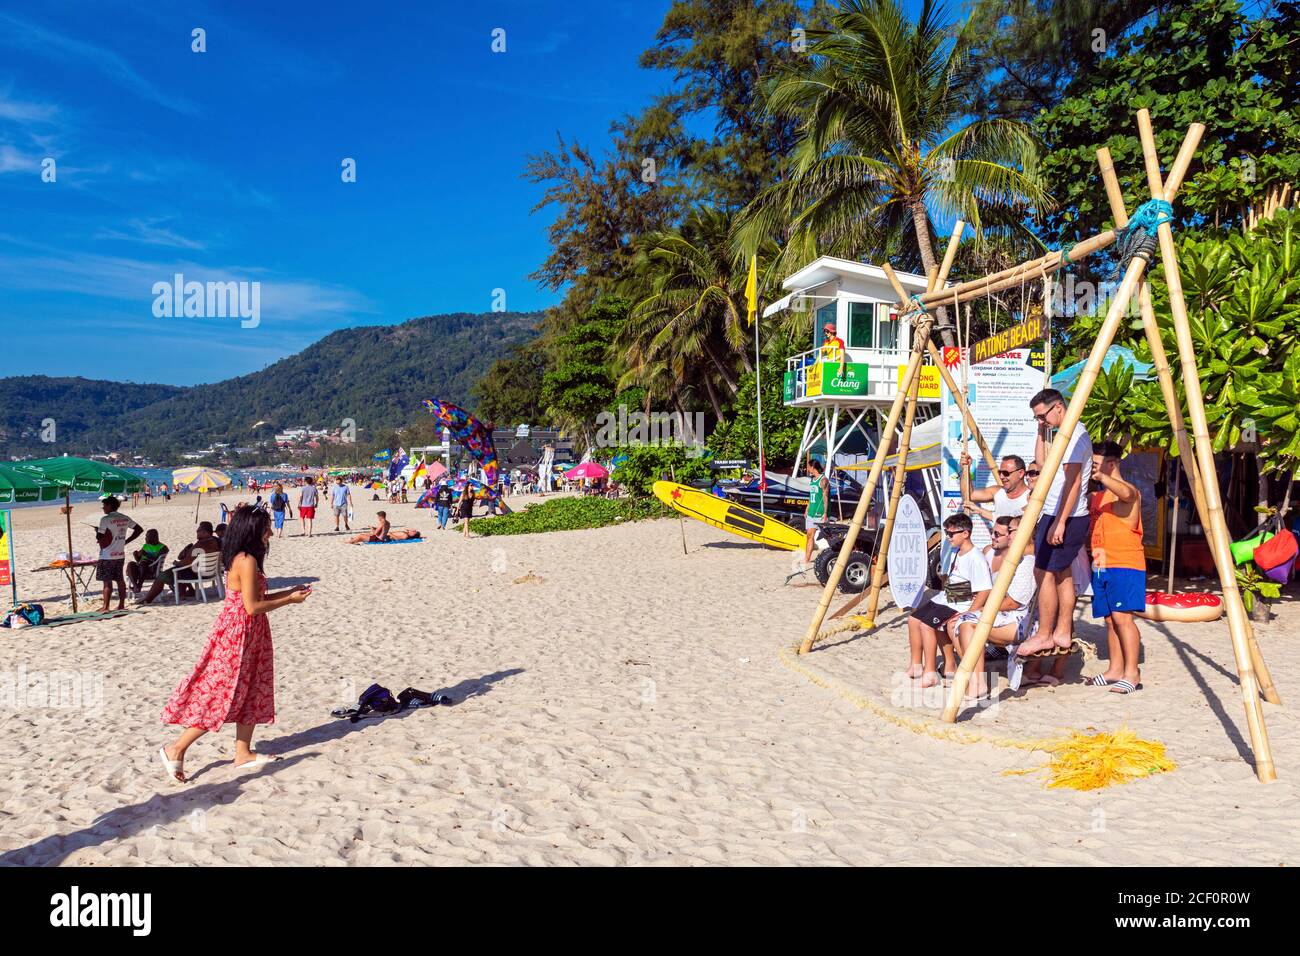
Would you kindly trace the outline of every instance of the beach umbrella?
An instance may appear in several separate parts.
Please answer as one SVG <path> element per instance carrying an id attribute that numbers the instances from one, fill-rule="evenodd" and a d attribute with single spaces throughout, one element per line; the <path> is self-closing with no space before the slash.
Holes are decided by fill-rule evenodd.
<path id="1" fill-rule="evenodd" d="M 192 466 L 173 470 L 172 475 L 174 486 L 184 486 L 199 493 L 196 503 L 195 521 L 197 521 L 203 491 L 211 491 L 227 487 L 231 484 L 230 476 L 219 470 L 202 466 Z"/>
<path id="2" fill-rule="evenodd" d="M 145 483 L 143 478 L 124 469 L 102 462 L 67 455 L 59 457 L 34 460 L 13 464 L 14 469 L 42 478 L 59 486 L 65 500 L 64 512 L 66 518 L 68 553 L 70 563 L 73 555 L 70 492 L 76 491 L 100 494 L 127 494 L 142 490 Z M 73 613 L 77 612 L 78 602 L 74 580 L 71 585 Z"/>
<path id="3" fill-rule="evenodd" d="M 0 504 L 25 503 L 56 500 L 63 495 L 60 486 L 47 480 L 0 463 Z M 17 604 L 16 580 L 12 558 L 12 512 L 0 514 L 0 561 L 8 560 L 12 603 Z"/>
<path id="4" fill-rule="evenodd" d="M 25 503 L 57 500 L 64 495 L 61 486 L 35 474 L 20 470 L 8 464 L 0 463 L 0 503 Z"/>
<path id="5" fill-rule="evenodd" d="M 607 477 L 609 473 L 607 469 L 592 461 L 587 461 L 570 468 L 564 475 L 565 479 L 597 479 Z"/>

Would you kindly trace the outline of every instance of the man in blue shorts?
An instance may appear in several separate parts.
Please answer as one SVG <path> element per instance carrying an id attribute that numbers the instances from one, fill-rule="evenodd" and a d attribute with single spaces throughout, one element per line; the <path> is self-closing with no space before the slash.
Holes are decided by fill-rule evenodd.
<path id="1" fill-rule="evenodd" d="M 1076 423 L 1060 468 L 1053 477 L 1035 532 L 1035 575 L 1038 587 L 1038 606 L 1039 624 L 1037 633 L 1021 645 L 1019 654 L 1028 655 L 1053 647 L 1067 648 L 1071 645 L 1076 592 L 1071 567 L 1089 534 L 1088 502 L 1084 493 L 1091 476 L 1093 448 L 1090 438 L 1081 424 Z M 1051 432 L 1062 424 L 1066 409 L 1063 395 L 1055 389 L 1043 389 L 1029 403 L 1038 425 L 1035 461 L 1046 461 Z"/>

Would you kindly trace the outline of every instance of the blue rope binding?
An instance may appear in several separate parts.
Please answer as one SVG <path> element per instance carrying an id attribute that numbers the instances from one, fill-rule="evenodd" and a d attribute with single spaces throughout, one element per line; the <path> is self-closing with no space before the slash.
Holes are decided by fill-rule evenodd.
<path id="1" fill-rule="evenodd" d="M 1169 202 L 1158 199 L 1152 199 L 1137 208 L 1127 224 L 1119 233 L 1116 244 L 1118 260 L 1116 267 L 1109 278 L 1113 281 L 1120 279 L 1126 271 L 1133 258 L 1138 257 L 1150 262 L 1157 245 L 1157 231 L 1160 225 L 1173 223 L 1173 209 Z"/>

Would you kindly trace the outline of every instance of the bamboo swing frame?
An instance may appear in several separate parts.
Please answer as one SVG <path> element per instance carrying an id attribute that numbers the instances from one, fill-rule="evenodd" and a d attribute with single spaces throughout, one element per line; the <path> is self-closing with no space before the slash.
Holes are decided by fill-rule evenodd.
<path id="1" fill-rule="evenodd" d="M 1067 447 L 1100 372 L 1102 362 L 1133 297 L 1137 296 L 1142 322 L 1184 470 L 1213 555 L 1227 611 L 1228 628 L 1244 704 L 1256 775 L 1262 783 L 1277 778 L 1259 697 L 1277 705 L 1281 702 L 1247 617 L 1237 584 L 1179 270 L 1171 226 L 1166 221 L 1158 226 L 1158 253 L 1164 272 L 1187 405 L 1185 420 L 1144 274 L 1149 262 L 1139 255 L 1131 258 L 1077 383 L 984 608 L 967 652 L 963 655 L 941 717 L 948 724 L 956 720 L 976 661 L 980 658 L 1015 571 L 1026 550 Z M 889 505 L 880 539 L 864 624 L 874 628 L 897 507 L 900 499 L 924 356 L 928 353 L 935 362 L 987 464 L 996 472 L 996 462 L 978 429 L 963 392 L 953 380 L 930 337 L 934 320 L 927 307 L 961 303 L 1034 280 L 1050 280 L 1051 274 L 1115 243 L 1129 219 L 1109 151 L 1102 147 L 1096 154 L 1115 226 L 1071 247 L 1068 253 L 1054 252 L 985 277 L 943 288 L 965 224 L 957 222 L 940 266 L 931 270 L 925 294 L 909 298 L 888 263 L 881 266 L 898 296 L 900 313 L 916 315 L 913 346 L 848 533 L 798 651 L 802 654 L 812 651 L 896 438 L 900 417 L 903 421 Z M 1166 179 L 1162 175 L 1148 110 L 1137 112 L 1137 123 L 1151 198 L 1173 203 L 1205 130 L 1203 123 L 1191 124 Z M 858 604 L 868 592 L 853 597 L 835 616 Z"/>

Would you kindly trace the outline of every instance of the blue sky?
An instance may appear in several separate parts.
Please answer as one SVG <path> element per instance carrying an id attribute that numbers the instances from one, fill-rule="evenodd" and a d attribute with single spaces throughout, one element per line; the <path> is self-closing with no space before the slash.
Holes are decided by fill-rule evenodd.
<path id="1" fill-rule="evenodd" d="M 519 177 L 527 154 L 553 146 L 556 133 L 602 148 L 612 119 L 641 107 L 671 79 L 636 67 L 637 55 L 651 43 L 669 0 L 634 3 L 479 0 L 463 4 L 235 3 L 48 2 L 0 6 L 0 319 L 7 362 L 0 375 L 43 374 L 194 385 L 255 371 L 340 327 L 400 322 L 418 315 L 491 309 L 493 289 L 505 289 L 510 310 L 543 309 L 558 298 L 526 278 L 545 258 L 549 211 L 529 214 L 541 191 Z M 179 272 L 188 280 L 261 282 L 261 322 L 251 329 L 230 318 L 155 318 L 152 285 Z M 357 182 L 341 182 L 343 158 L 356 159 Z M 505 29 L 506 53 L 492 53 L 492 30 Z M 191 51 L 194 28 L 206 30 L 206 53 Z M 42 182 L 44 159 L 55 160 L 56 182 Z"/>

